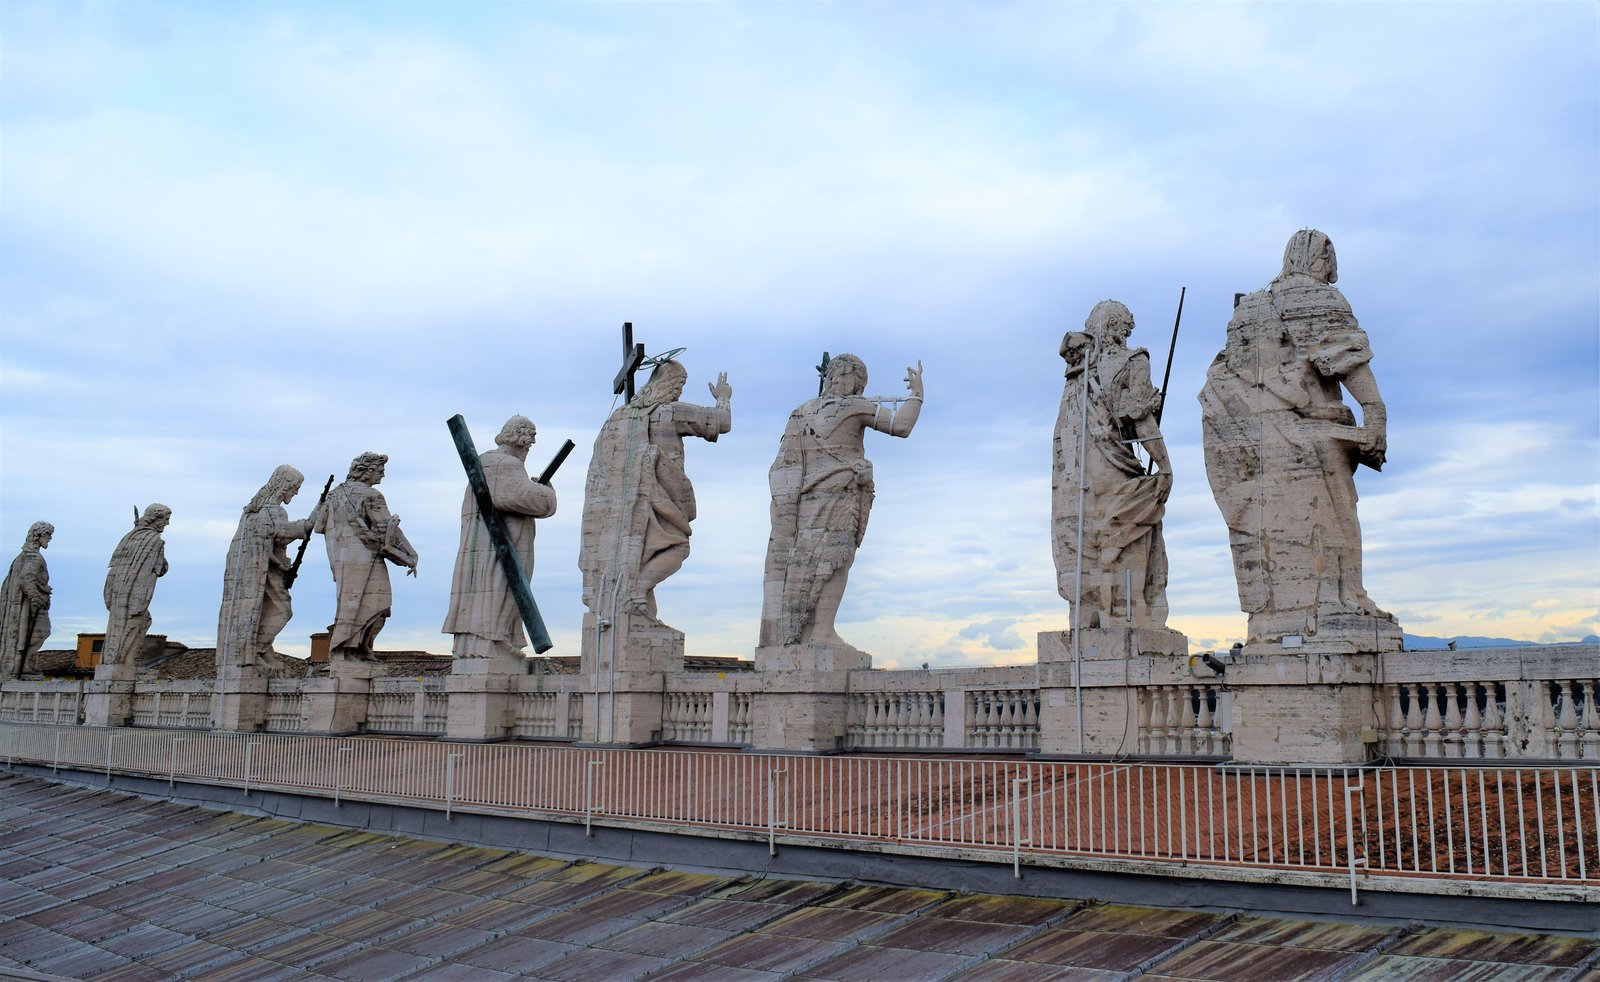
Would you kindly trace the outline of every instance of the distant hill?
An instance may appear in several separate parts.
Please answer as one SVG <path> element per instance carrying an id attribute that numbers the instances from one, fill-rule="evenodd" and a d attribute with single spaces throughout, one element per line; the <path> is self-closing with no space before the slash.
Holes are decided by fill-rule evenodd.
<path id="1" fill-rule="evenodd" d="M 1529 641 L 1500 638 L 1460 636 L 1455 638 L 1444 638 L 1414 635 L 1407 633 L 1404 637 L 1404 645 L 1407 650 L 1424 650 L 1447 649 L 1451 641 L 1456 642 L 1458 648 L 1481 648 L 1531 646 L 1538 643 Z M 1593 644 L 1600 643 L 1600 636 L 1590 635 L 1580 641 L 1572 642 L 1561 642 L 1565 644 Z"/>

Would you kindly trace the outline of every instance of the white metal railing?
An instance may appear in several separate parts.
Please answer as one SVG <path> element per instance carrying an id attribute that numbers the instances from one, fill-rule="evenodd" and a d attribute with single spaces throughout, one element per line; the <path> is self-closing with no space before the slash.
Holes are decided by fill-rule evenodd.
<path id="1" fill-rule="evenodd" d="M 712 751 L 605 750 L 523 744 L 468 745 L 270 734 L 202 733 L 176 737 L 156 731 L 0 723 L 0 757 L 60 767 L 465 810 L 487 807 L 503 813 L 666 824 L 685 834 L 700 828 L 737 829 L 778 842 L 779 834 L 895 844 L 896 848 L 961 847 L 1011 862 L 1044 855 L 1107 857 L 1180 867 L 1241 867 L 1361 875 L 1369 888 L 1387 875 L 1495 882 L 1554 884 L 1576 889 L 1560 896 L 1600 901 L 1600 768 L 1591 765 L 1390 767 L 1363 771 L 1359 781 L 1342 769 L 1254 770 L 1171 763 L 1056 762 L 962 758 L 776 756 Z"/>
<path id="2" fill-rule="evenodd" d="M 945 692 L 923 690 L 856 691 L 849 696 L 846 733 L 849 746 L 880 749 L 919 748 L 937 748 L 945 745 Z"/>
<path id="3" fill-rule="evenodd" d="M 1039 745 L 1039 692 L 1037 688 L 974 688 L 965 692 L 966 709 L 963 746 L 974 748 L 1013 750 L 1037 749 Z"/>
<path id="4" fill-rule="evenodd" d="M 1145 686 L 1139 689 L 1137 707 L 1138 753 L 1148 756 L 1202 756 L 1227 757 L 1231 752 L 1231 734 L 1225 731 L 1222 720 L 1225 695 L 1220 685 L 1198 682 L 1187 684 Z"/>
<path id="5" fill-rule="evenodd" d="M 185 680 L 165 682 L 140 682 L 136 684 L 132 699 L 132 726 L 158 728 L 210 729 L 214 724 L 214 684 L 209 680 Z"/>

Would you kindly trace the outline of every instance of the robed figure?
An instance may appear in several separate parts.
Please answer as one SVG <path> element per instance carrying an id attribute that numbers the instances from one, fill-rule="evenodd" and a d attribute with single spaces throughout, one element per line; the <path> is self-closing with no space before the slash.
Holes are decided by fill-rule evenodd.
<path id="1" fill-rule="evenodd" d="M 15 678 L 27 670 L 51 632 L 49 613 L 51 598 L 48 570 L 40 550 L 48 547 L 54 531 L 52 523 L 40 521 L 30 526 L 19 554 L 14 558 L 0 587 L 0 679 Z"/>
<path id="2" fill-rule="evenodd" d="M 519 608 L 507 582 L 470 486 L 464 495 L 461 513 L 460 544 L 452 579 L 450 607 L 441 630 L 454 636 L 453 653 L 457 658 L 517 657 L 527 643 Z M 530 478 L 526 469 L 526 457 L 536 438 L 536 426 L 524 416 L 512 416 L 495 438 L 496 447 L 479 455 L 492 503 L 502 516 L 509 539 L 526 575 L 534 569 L 535 520 L 555 514 L 557 502 L 555 490 Z"/>
<path id="3" fill-rule="evenodd" d="M 1338 262 L 1330 239 L 1318 230 L 1297 231 L 1286 247 L 1281 274 L 1264 289 L 1242 297 L 1228 326 L 1226 345 L 1211 364 L 1200 396 L 1206 469 L 1214 495 L 1227 525 L 1242 609 L 1249 614 L 1249 640 L 1275 642 L 1290 634 L 1310 640 L 1348 641 L 1361 650 L 1397 650 L 1402 640 L 1399 626 L 1369 598 L 1362 584 L 1362 550 L 1354 474 L 1359 465 L 1380 469 L 1386 456 L 1386 409 L 1370 365 L 1374 354 L 1344 295 L 1336 288 Z M 1361 406 L 1361 422 L 1342 400 L 1341 387 Z"/>
<path id="4" fill-rule="evenodd" d="M 375 640 L 391 613 L 392 595 L 387 564 L 405 567 L 409 575 L 416 575 L 418 555 L 401 529 L 399 517 L 390 514 L 383 494 L 375 487 L 383 478 L 388 456 L 365 452 L 353 460 L 346 480 L 331 490 L 314 529 L 323 535 L 337 594 L 335 622 L 329 627 L 331 652 L 347 657 L 371 659 Z"/>
<path id="5" fill-rule="evenodd" d="M 168 573 L 168 564 L 164 557 L 164 542 L 161 534 L 170 522 L 171 509 L 161 503 L 152 503 L 138 518 L 133 529 L 118 543 L 109 562 L 103 597 L 109 616 L 100 664 L 114 666 L 124 664 L 137 665 L 151 621 L 150 607 L 158 579 Z"/>
<path id="6" fill-rule="evenodd" d="M 763 647 L 814 644 L 853 650 L 835 631 L 835 619 L 856 553 L 865 532 L 875 492 L 872 466 L 864 453 L 864 431 L 871 429 L 898 437 L 908 437 L 919 417 L 923 399 L 922 366 L 907 369 L 908 396 L 903 399 L 874 399 L 863 396 L 867 380 L 866 365 L 854 355 L 842 354 L 827 362 L 822 395 L 801 405 L 791 414 L 769 473 L 771 500 L 771 532 L 767 554 L 760 642 Z"/>
<path id="7" fill-rule="evenodd" d="M 709 387 L 716 406 L 702 406 L 680 401 L 688 372 L 675 360 L 658 363 L 649 380 L 631 401 L 613 412 L 597 436 L 586 482 L 579 564 L 583 576 L 583 602 L 599 617 L 611 618 L 617 610 L 656 619 L 655 587 L 682 566 L 690 551 L 691 524 L 697 515 L 695 494 L 684 467 L 684 437 L 697 437 L 713 442 L 731 429 L 731 388 L 724 373 Z"/>
<path id="8" fill-rule="evenodd" d="M 320 513 L 320 505 L 306 519 L 290 520 L 284 506 L 298 494 L 304 479 L 300 471 L 288 465 L 280 465 L 245 507 L 227 555 L 218 630 L 218 672 L 254 669 L 293 615 L 286 575 L 291 566 L 287 553 L 288 543 L 307 537 Z"/>
<path id="9" fill-rule="evenodd" d="M 1166 628 L 1167 559 L 1162 532 L 1165 505 L 1172 488 L 1170 462 L 1157 422 L 1162 395 L 1152 384 L 1147 350 L 1126 346 L 1135 321 L 1125 305 L 1108 299 L 1094 306 L 1081 331 L 1066 334 L 1059 350 L 1066 363 L 1066 378 L 1055 431 L 1053 451 L 1052 540 L 1060 595 L 1075 606 L 1073 622 L 1077 628 L 1105 628 L 1122 625 L 1144 628 Z M 1142 445 L 1151 464 L 1147 465 L 1134 450 Z"/>

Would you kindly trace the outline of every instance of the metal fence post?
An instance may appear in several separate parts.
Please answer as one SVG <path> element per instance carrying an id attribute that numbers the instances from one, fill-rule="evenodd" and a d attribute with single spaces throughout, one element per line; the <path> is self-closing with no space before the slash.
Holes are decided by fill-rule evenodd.
<path id="1" fill-rule="evenodd" d="M 771 768 L 768 777 L 768 805 L 767 809 L 769 840 L 769 856 L 776 856 L 776 830 L 779 825 L 776 818 L 777 798 L 777 777 L 786 774 L 786 769 L 778 768 Z"/>
<path id="2" fill-rule="evenodd" d="M 116 735 L 114 732 L 108 732 L 106 744 L 106 768 L 107 786 L 110 788 L 112 781 L 113 742 Z"/>
<path id="3" fill-rule="evenodd" d="M 449 753 L 446 759 L 446 780 L 445 811 L 447 820 L 452 820 L 452 812 L 455 769 L 455 762 L 464 755 L 458 753 Z"/>
<path id="4" fill-rule="evenodd" d="M 344 755 L 353 753 L 354 749 L 351 745 L 337 748 L 336 753 L 334 801 L 337 808 L 342 807 L 341 795 L 344 779 L 345 759 Z"/>
<path id="5" fill-rule="evenodd" d="M 243 783 L 243 792 L 246 797 L 250 794 L 250 782 L 253 758 L 253 751 L 254 747 L 258 741 L 248 741 L 246 744 L 245 753 Z"/>
<path id="6" fill-rule="evenodd" d="M 54 755 L 52 763 L 52 775 L 57 774 L 59 770 L 60 752 L 62 732 L 58 729 L 55 734 L 54 747 Z"/>
<path id="7" fill-rule="evenodd" d="M 1026 777 L 1012 779 L 1012 827 L 1013 849 L 1013 871 L 1015 879 L 1020 879 L 1021 816 L 1021 798 L 1020 793 L 1022 785 L 1031 785 L 1031 778 Z M 1031 831 L 1031 812 L 1030 814 L 1030 833 Z"/>
<path id="8" fill-rule="evenodd" d="M 1347 848 L 1347 862 L 1349 871 L 1351 900 L 1352 906 L 1359 905 L 1357 889 L 1356 869 L 1358 862 L 1355 852 L 1355 829 L 1351 794 L 1363 792 L 1364 788 L 1364 775 L 1354 784 L 1346 784 L 1344 790 Z M 1365 846 L 1359 864 L 1366 865 Z"/>
<path id="9" fill-rule="evenodd" d="M 589 766 L 585 773 L 585 835 L 592 838 L 592 817 L 594 812 L 593 793 L 593 785 L 595 772 L 594 768 L 603 766 L 605 762 L 603 758 L 595 758 L 588 761 Z"/>
<path id="10" fill-rule="evenodd" d="M 176 760 L 179 743 L 187 738 L 179 736 L 172 738 L 169 762 L 169 792 L 173 790 L 175 785 Z"/>

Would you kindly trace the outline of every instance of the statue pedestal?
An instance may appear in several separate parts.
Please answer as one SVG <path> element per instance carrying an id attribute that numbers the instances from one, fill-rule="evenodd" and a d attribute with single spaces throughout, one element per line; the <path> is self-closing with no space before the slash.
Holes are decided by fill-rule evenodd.
<path id="1" fill-rule="evenodd" d="M 330 673 L 328 677 L 307 679 L 303 684 L 306 710 L 305 732 L 317 735 L 337 736 L 359 733 L 365 726 L 372 679 L 381 671 L 381 666 L 365 661 L 345 658 L 335 655 L 329 663 Z"/>
<path id="2" fill-rule="evenodd" d="M 1182 633 L 1164 628 L 1086 628 L 1080 634 L 1076 675 L 1072 631 L 1039 632 L 1038 639 L 1040 702 L 1040 752 L 1046 754 L 1110 756 L 1141 753 L 1140 721 L 1148 722 L 1149 692 L 1195 682 L 1189 663 L 1187 639 Z"/>
<path id="3" fill-rule="evenodd" d="M 216 725 L 219 730 L 252 732 L 262 730 L 266 721 L 268 702 L 268 679 L 240 673 L 234 671 L 218 681 L 220 695 Z"/>
<path id="4" fill-rule="evenodd" d="M 620 746 L 640 746 L 659 742 L 662 732 L 664 675 L 683 671 L 685 634 L 643 614 L 619 613 L 614 622 L 599 622 L 591 611 L 584 616 L 581 647 L 580 670 L 585 688 L 582 739 L 584 743 Z"/>
<path id="5" fill-rule="evenodd" d="M 84 685 L 85 700 L 84 709 L 84 721 L 86 725 L 108 727 L 128 726 L 131 722 L 133 698 L 135 684 L 133 680 L 111 679 L 102 679 L 97 668 L 96 678 Z"/>
<path id="6" fill-rule="evenodd" d="M 848 644 L 841 642 L 833 644 L 811 642 L 794 645 L 772 645 L 756 647 L 754 657 L 755 667 L 758 672 L 844 672 L 871 668 L 871 656 Z"/>
<path id="7" fill-rule="evenodd" d="M 751 724 L 751 741 L 756 749 L 817 753 L 836 753 L 845 748 L 848 711 L 849 672 L 871 668 L 871 656 L 844 642 L 824 643 L 813 642 L 794 645 L 766 645 L 755 648 L 755 669 L 764 686 L 754 702 Z"/>
<path id="8" fill-rule="evenodd" d="M 509 738 L 514 733 L 516 680 L 528 674 L 527 659 L 501 656 L 486 658 L 456 658 L 446 682 L 448 713 L 446 739 L 463 742 L 492 742 Z"/>
<path id="9" fill-rule="evenodd" d="M 1377 654 L 1299 653 L 1253 654 L 1248 647 L 1227 669 L 1227 682 L 1233 701 L 1232 746 L 1234 763 L 1273 765 L 1341 765 L 1365 763 L 1374 757 L 1378 720 L 1374 702 L 1378 660 Z"/>
<path id="10" fill-rule="evenodd" d="M 1385 653 L 1403 650 L 1403 631 L 1393 617 L 1355 612 L 1324 613 L 1316 616 L 1314 632 L 1309 629 L 1307 615 L 1303 612 L 1251 615 L 1249 621 L 1249 639 L 1243 652 L 1248 655 L 1300 654 L 1304 655 Z"/>

